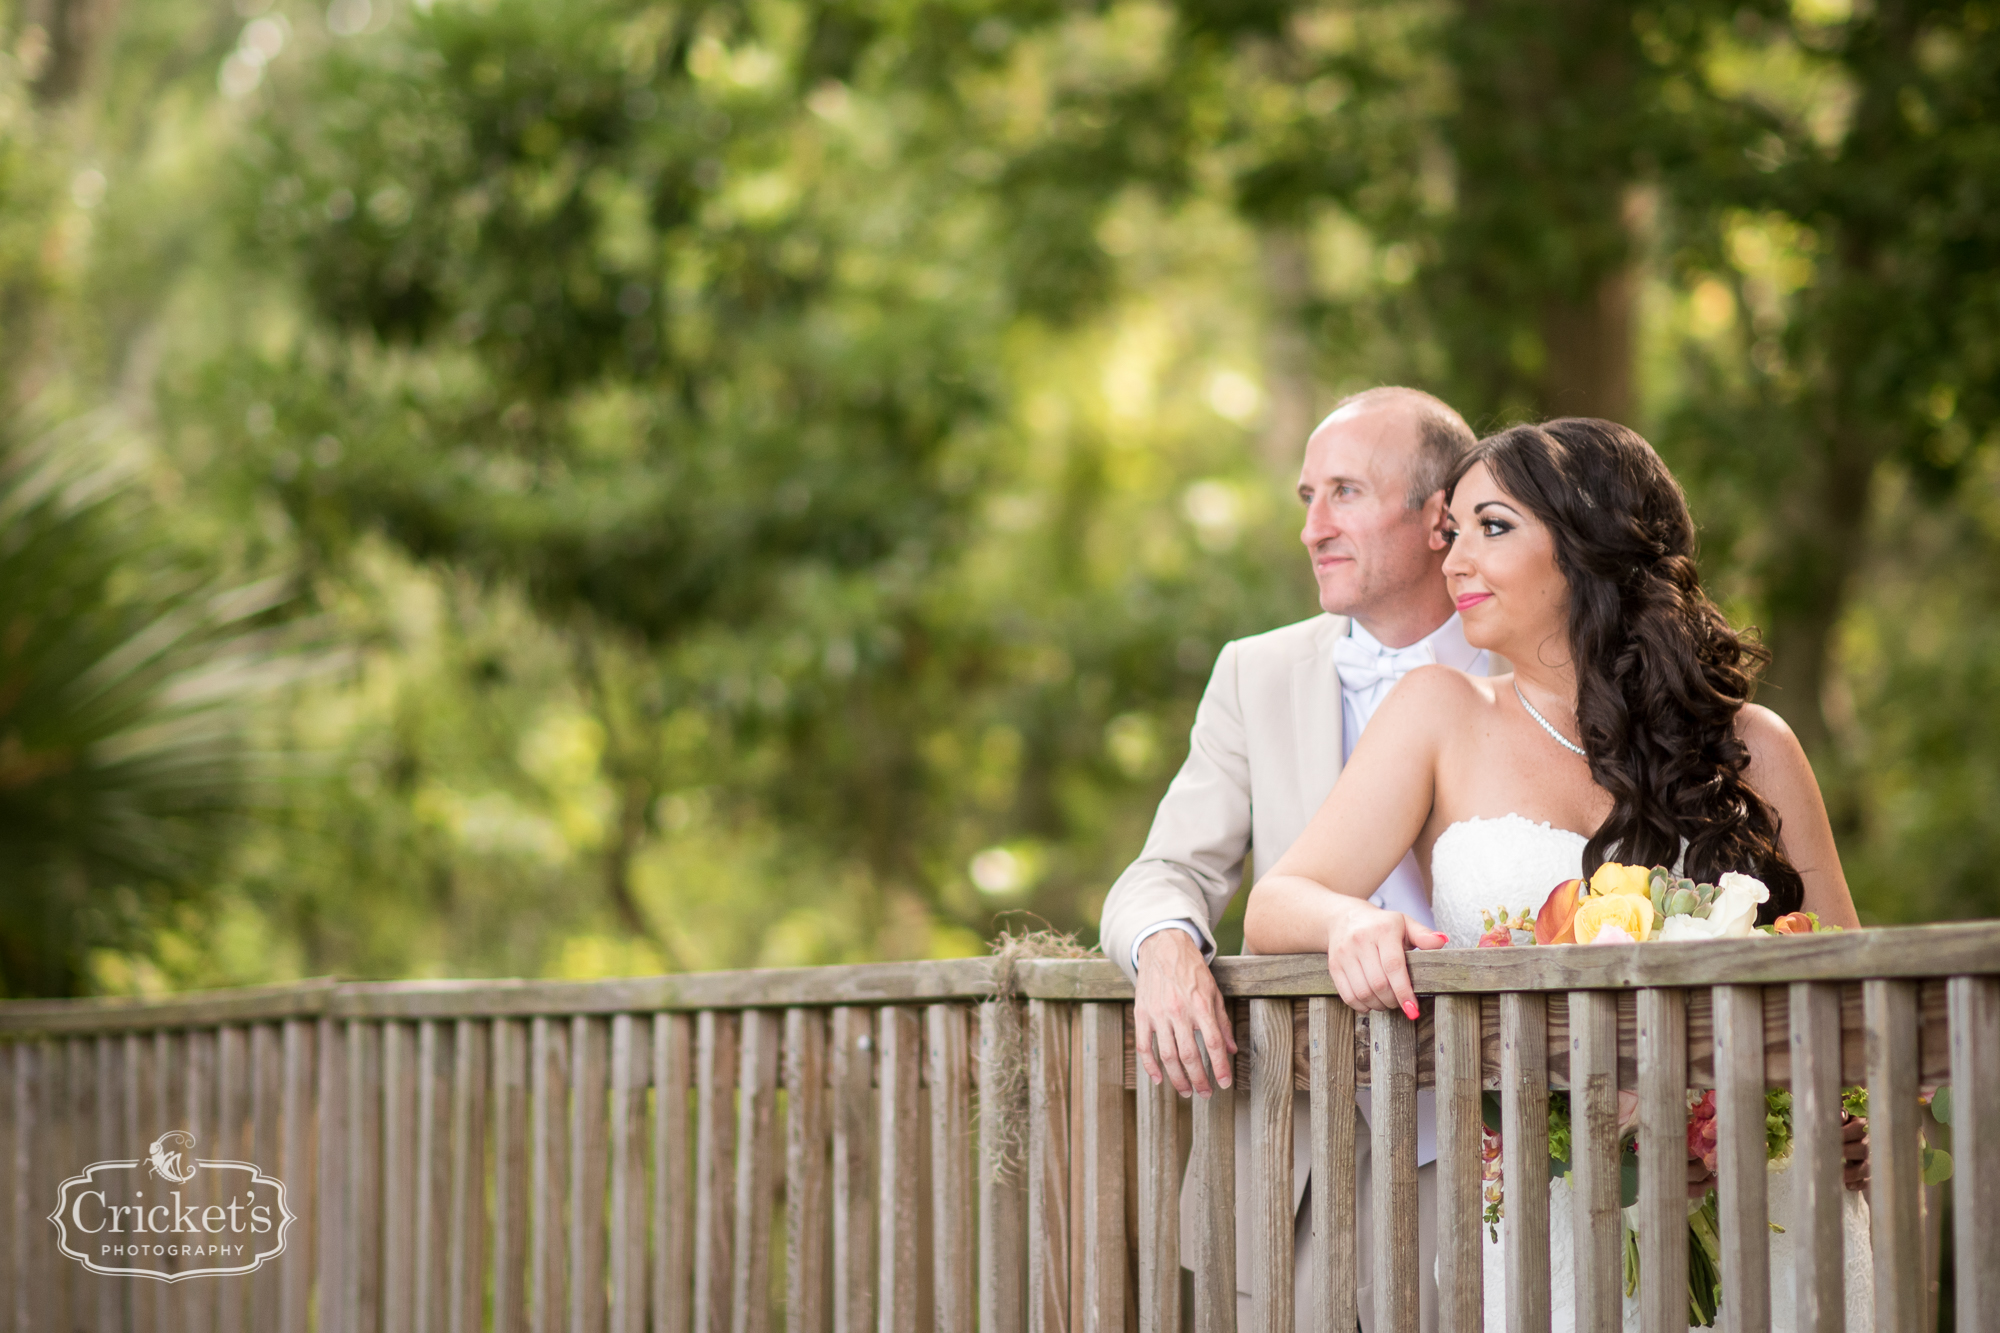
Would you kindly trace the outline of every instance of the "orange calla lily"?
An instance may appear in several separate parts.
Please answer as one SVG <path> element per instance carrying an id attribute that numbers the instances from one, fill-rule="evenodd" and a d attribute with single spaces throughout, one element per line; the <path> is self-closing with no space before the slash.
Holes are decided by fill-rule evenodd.
<path id="1" fill-rule="evenodd" d="M 1807 934 L 1814 933 L 1814 923 L 1812 918 L 1804 912 L 1791 912 L 1780 916 L 1773 923 L 1773 928 L 1776 934 Z"/>
<path id="2" fill-rule="evenodd" d="M 1535 921 L 1535 936 L 1537 944 L 1575 943 L 1574 918 L 1582 899 L 1584 883 L 1581 879 L 1570 879 L 1558 884 L 1548 895 L 1537 914 Z"/>

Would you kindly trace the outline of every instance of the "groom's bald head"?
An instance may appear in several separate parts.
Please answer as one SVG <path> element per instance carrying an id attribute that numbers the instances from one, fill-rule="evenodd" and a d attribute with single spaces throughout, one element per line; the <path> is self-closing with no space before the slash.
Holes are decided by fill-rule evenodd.
<path id="1" fill-rule="evenodd" d="M 1442 400 L 1422 390 L 1398 386 L 1378 386 L 1343 397 L 1315 431 L 1315 436 L 1340 420 L 1347 420 L 1366 414 L 1377 414 L 1403 422 L 1409 450 L 1407 504 L 1410 509 L 1419 509 L 1432 494 L 1441 491 L 1460 461 L 1477 444 L 1477 437 L 1460 414 Z"/>
<path id="2" fill-rule="evenodd" d="M 1297 491 L 1307 511 L 1301 538 L 1312 559 L 1323 611 L 1352 616 L 1390 647 L 1401 647 L 1438 627 L 1451 613 L 1451 604 L 1441 573 L 1443 543 L 1432 541 L 1442 522 L 1442 488 L 1476 439 L 1460 415 L 1433 395 L 1404 387 L 1379 387 L 1344 398 L 1308 439 Z"/>

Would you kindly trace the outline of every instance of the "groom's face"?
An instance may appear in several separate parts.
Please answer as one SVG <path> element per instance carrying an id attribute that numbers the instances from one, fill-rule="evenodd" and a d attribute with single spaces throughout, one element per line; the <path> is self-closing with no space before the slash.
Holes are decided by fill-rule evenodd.
<path id="1" fill-rule="evenodd" d="M 1307 509 L 1301 538 L 1310 555 L 1323 611 L 1368 619 L 1381 614 L 1398 601 L 1441 587 L 1438 556 L 1429 543 L 1432 504 L 1413 510 L 1407 504 L 1410 470 L 1418 449 L 1417 423 L 1411 414 L 1392 405 L 1369 408 L 1357 405 L 1326 420 L 1308 441 L 1298 492 Z"/>

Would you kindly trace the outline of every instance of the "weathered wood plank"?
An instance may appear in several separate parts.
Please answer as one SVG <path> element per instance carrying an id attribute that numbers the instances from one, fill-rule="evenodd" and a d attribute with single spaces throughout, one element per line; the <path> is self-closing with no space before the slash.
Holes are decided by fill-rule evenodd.
<path id="1" fill-rule="evenodd" d="M 1549 1267 L 1548 1047 L 1546 998 L 1539 994 L 1510 993 L 1501 996 L 1503 1191 L 1507 1322 L 1510 1333 L 1549 1333 L 1551 1315 L 1551 1281 Z"/>
<path id="2" fill-rule="evenodd" d="M 1251 1199 L 1249 1270 L 1251 1333 L 1290 1333 L 1294 1326 L 1292 1168 L 1293 1026 L 1292 1004 L 1289 999 L 1254 999 L 1248 1002 L 1251 1064 L 1249 1104 Z"/>
<path id="3" fill-rule="evenodd" d="M 248 1030 L 249 1131 L 247 1137 L 247 1159 L 285 1183 L 288 1208 L 301 1212 L 307 1182 L 302 1176 L 286 1174 L 280 1147 L 284 1124 L 283 1032 L 277 1024 L 261 1023 Z M 248 1327 L 258 1333 L 275 1333 L 281 1326 L 283 1264 L 268 1263 L 249 1279 L 247 1297 Z M 288 1250 L 297 1253 L 311 1252 L 295 1229 L 286 1236 Z"/>
<path id="4" fill-rule="evenodd" d="M 1357 1066 L 1353 1056 L 1357 1025 L 1354 1012 L 1338 999 L 1317 996 L 1308 1001 L 1308 1087 L 1312 1137 L 1311 1197 L 1315 1308 L 1302 1326 L 1309 1333 L 1348 1333 L 1358 1322 L 1357 1174 L 1356 1101 Z M 1477 1067 L 1478 1000 L 1471 1000 L 1473 1063 Z M 1472 1282 L 1478 1284 L 1476 1240 Z M 1471 1094 L 1477 1099 L 1476 1081 Z"/>
<path id="5" fill-rule="evenodd" d="M 217 1130 L 214 1156 L 229 1160 L 258 1161 L 252 1136 L 251 1111 L 250 1031 L 239 1025 L 226 1025 L 217 1032 Z M 242 1333 L 248 1312 L 247 1301 L 256 1275 L 249 1281 L 220 1281 L 216 1283 L 214 1333 Z M 269 1159 L 257 1163 L 265 1170 L 271 1169 Z"/>
<path id="6" fill-rule="evenodd" d="M 1572 1249 L 1575 1259 L 1575 1310 L 1578 1333 L 1617 1333 L 1622 1327 L 1622 1226 L 1620 1215 L 1618 1104 L 1618 998 L 1611 992 L 1572 991 L 1567 1000 L 1568 1061 L 1571 1087 L 1572 1163 L 1571 1193 Z"/>
<path id="7" fill-rule="evenodd" d="M 530 1177 L 528 1257 L 530 1280 L 528 1319 L 529 1333 L 556 1333 L 564 1327 L 567 1304 L 564 1202 L 569 1174 L 567 1097 L 569 1081 L 568 1025 L 552 1018 L 538 1017 L 531 1022 L 529 1041 L 529 1113 Z"/>
<path id="8" fill-rule="evenodd" d="M 1028 1002 L 1029 1123 L 1028 1128 L 1028 1333 L 1068 1333 L 1070 1308 L 1070 1211 L 1069 1174 L 1071 1162 L 1070 1119 L 1070 1027 L 1068 1006 L 1046 1001 Z"/>
<path id="9" fill-rule="evenodd" d="M 692 1309 L 693 1238 L 690 1179 L 689 1099 L 693 1058 L 693 1023 L 686 1014 L 659 1014 L 653 1018 L 652 1039 L 653 1081 L 655 1089 L 654 1151 L 652 1333 L 689 1333 Z"/>
<path id="10" fill-rule="evenodd" d="M 735 1123 L 734 1102 L 738 1053 L 738 1014 L 708 1010 L 697 1016 L 696 1079 L 697 1148 L 696 1152 L 693 1333 L 731 1333 L 729 1301 L 732 1270 Z"/>
<path id="11" fill-rule="evenodd" d="M 491 1302 L 493 1333 L 525 1333 L 528 1323 L 528 1240 L 531 1212 L 529 1131 L 529 1027 L 519 1019 L 498 1019 L 491 1026 L 493 1170 L 491 1237 Z"/>
<path id="12" fill-rule="evenodd" d="M 1026 1099 L 1015 1095 L 1026 1091 L 1024 1034 L 1025 1018 L 1021 1005 L 1013 1001 L 988 1001 L 980 1005 L 978 1296 L 980 1333 L 1026 1333 L 1027 1240 L 1028 1203 L 1025 1152 Z M 1179 1333 L 1177 1324 L 1143 1333 Z M 1178 1251 L 1173 1256 L 1177 1292 Z"/>
<path id="13" fill-rule="evenodd" d="M 1483 1279 L 1480 1216 L 1482 1209 L 1482 1121 L 1480 1093 L 1480 1017 L 1477 997 L 1441 995 L 1434 1000 L 1434 1061 L 1437 1083 L 1436 1167 L 1438 1320 L 1440 1333 L 1478 1333 L 1483 1327 Z"/>
<path id="14" fill-rule="evenodd" d="M 920 1139 L 918 1088 L 920 1076 L 919 1022 L 915 1013 L 906 1007 L 888 1006 L 878 1014 L 879 1065 L 878 1216 L 879 1223 L 877 1296 L 879 1333 L 915 1333 L 919 1320 L 919 1186 L 917 1161 Z"/>
<path id="15" fill-rule="evenodd" d="M 1922 1108 L 1918 1100 L 1917 987 L 1909 981 L 1870 981 L 1865 983 L 1871 1181 L 1869 1189 L 1874 1267 L 1875 1333 L 1918 1333 L 1922 1320 L 1925 1277 L 1918 1268 L 1922 1246 L 1919 1124 Z"/>
<path id="16" fill-rule="evenodd" d="M 741 1053 L 736 1132 L 737 1149 L 734 1190 L 732 1258 L 730 1296 L 733 1333 L 769 1333 L 770 1249 L 777 1161 L 775 1111 L 782 1015 L 772 1011 L 746 1011 L 741 1017 Z"/>
<path id="17" fill-rule="evenodd" d="M 975 1291 L 972 1081 L 967 1023 L 971 1011 L 959 1004 L 935 1004 L 925 1009 L 930 1113 L 933 1333 L 974 1333 Z M 1122 1102 L 1122 1088 L 1114 1087 L 1113 1096 Z M 1114 1050 L 1123 1046 L 1120 1038 L 1113 1043 Z"/>
<path id="18" fill-rule="evenodd" d="M 414 1249 L 419 1204 L 426 1192 L 419 1177 L 417 1158 L 419 1131 L 417 1034 L 414 1026 L 397 1021 L 380 1024 L 382 1111 L 380 1138 L 380 1234 L 382 1311 L 380 1333 L 413 1333 Z"/>
<path id="19" fill-rule="evenodd" d="M 1794 1136 L 1795 1224 L 1795 1308 L 1799 1333 L 1835 1333 L 1845 1322 L 1841 1213 L 1842 1202 L 1840 1033 L 1838 995 L 1832 987 L 1798 982 L 1790 987 L 1791 1055 Z"/>
<path id="20" fill-rule="evenodd" d="M 315 1022 L 314 1057 L 317 1070 L 315 1081 L 315 1158 L 316 1200 L 315 1231 L 318 1280 L 313 1290 L 315 1327 L 327 1330 L 346 1330 L 349 1326 L 346 1301 L 349 1283 L 346 1268 L 350 1130 L 347 1120 L 350 1098 L 344 1075 L 350 1069 L 347 1025 L 326 1017 Z"/>
<path id="21" fill-rule="evenodd" d="M 124 1082 L 122 1076 L 124 1037 L 106 1034 L 92 1041 L 95 1121 L 90 1159 L 95 1161 L 127 1159 L 129 1141 L 122 1137 Z M 127 1297 L 131 1283 L 93 1282 L 95 1330 L 99 1333 L 125 1333 Z M 267 1170 L 276 1157 L 267 1156 L 255 1159 Z M 4 1273 L 4 1259 L 0 1259 L 0 1273 Z M 0 1078 L 4 1078 L 4 1065 L 0 1065 Z M 4 1188 L 0 1188 L 0 1200 L 5 1198 Z"/>
<path id="22" fill-rule="evenodd" d="M 9 1189 L 6 1199 L 12 1219 L 34 1217 L 34 1164 L 36 1156 L 41 1044 L 22 1041 L 4 1052 L 12 1061 L 6 1090 L 10 1139 L 6 1145 Z M 36 1333 L 42 1325 L 37 1297 L 41 1287 L 28 1279 L 36 1260 L 30 1241 L 38 1234 L 29 1227 L 14 1225 L 9 1227 L 6 1263 L 10 1281 L 5 1290 L 9 1333 Z"/>
<path id="23" fill-rule="evenodd" d="M 1958 1329 L 1983 1328 L 2000 1308 L 2000 1228 L 1992 1223 L 2000 1214 L 2000 980 L 1990 976 L 1954 977 L 1948 985 L 1951 1029 L 1955 1219 L 1954 1232 L 1955 1316 Z"/>
<path id="24" fill-rule="evenodd" d="M 1197 1040 L 1204 1075 L 1212 1090 L 1211 1096 L 1194 1098 L 1190 1171 L 1194 1215 L 1198 1220 L 1193 1245 L 1194 1333 L 1237 1333 L 1237 1260 L 1235 1240 L 1235 1086 L 1221 1087 L 1204 1041 Z"/>
<path id="25" fill-rule="evenodd" d="M 1723 1309 L 1729 1329 L 1757 1333 L 1769 1329 L 1771 1280 L 1769 1263 L 1766 1134 L 1764 991 L 1754 986 L 1724 986 L 1713 989 L 1714 1057 L 1717 1087 L 1718 1202 L 1722 1251 Z"/>
<path id="26" fill-rule="evenodd" d="M 287 1019 L 279 1027 L 281 1047 L 279 1105 L 280 1131 L 276 1158 L 279 1178 L 285 1183 L 288 1203 L 297 1217 L 286 1237 L 288 1249 L 298 1260 L 278 1267 L 278 1302 L 272 1322 L 264 1323 L 261 1314 L 256 1327 L 284 1333 L 307 1333 L 310 1317 L 311 1283 L 317 1236 L 318 1141 L 327 1131 L 315 1124 L 314 1103 L 315 1024 L 302 1019 Z"/>
<path id="27" fill-rule="evenodd" d="M 606 1317 L 606 1200 L 609 1157 L 608 1130 L 608 1021 L 601 1016 L 577 1015 L 570 1020 L 570 1088 L 569 1333 L 601 1333 Z"/>
<path id="28" fill-rule="evenodd" d="M 417 1194 L 414 1237 L 412 1308 L 412 1326 L 416 1333 L 445 1333 L 450 1304 L 449 1227 L 452 1182 L 451 1103 L 452 1029 L 436 1019 L 418 1023 L 416 1078 L 417 1133 L 415 1190 Z"/>
<path id="29" fill-rule="evenodd" d="M 827 1017 L 823 1011 L 797 1008 L 786 1011 L 784 1043 L 787 1104 L 786 1147 L 787 1261 L 786 1270 L 786 1333 L 831 1333 L 830 1280 L 830 1126 L 828 1038 Z"/>
<path id="30" fill-rule="evenodd" d="M 218 1032 L 212 1028 L 198 1028 L 185 1035 L 184 1127 L 195 1135 L 197 1154 L 218 1135 Z M 191 1333 L 210 1333 L 214 1325 L 217 1292 L 212 1282 L 183 1283 L 179 1298 L 182 1319 Z M 176 1266 L 183 1269 L 195 1267 L 198 1261 L 189 1259 Z M 66 1264 L 65 1278 L 82 1271 Z"/>
<path id="31" fill-rule="evenodd" d="M 1400 1012 L 1377 1011 L 1369 1015 L 1372 1083 L 1371 1112 L 1371 1182 L 1375 1311 L 1374 1328 L 1382 1333 L 1416 1333 L 1419 1326 L 1418 1223 L 1418 1191 L 1416 1153 L 1417 1024 Z"/>
<path id="32" fill-rule="evenodd" d="M 1122 1006 L 1108 1003 L 1087 1003 L 1078 1007 L 1079 1077 L 1076 1094 L 1081 1123 L 1078 1157 L 1083 1176 L 1083 1205 L 1079 1218 L 1084 1264 L 1081 1333 L 1123 1333 L 1125 1325 L 1125 1256 L 1123 1041 Z M 1290 1024 L 1288 1012 L 1282 1016 L 1282 1078 L 1289 1101 L 1290 1069 Z"/>
<path id="33" fill-rule="evenodd" d="M 876 1132 L 873 1078 L 875 1040 L 873 1011 L 857 1007 L 834 1008 L 831 1017 L 833 1128 L 833 1179 L 834 1333 L 875 1333 L 875 1298 L 876 1185 L 874 1160 Z"/>
<path id="34" fill-rule="evenodd" d="M 1181 1167 L 1178 1138 L 1177 1095 L 1170 1081 L 1141 1078 L 1137 1091 L 1138 1202 L 1137 1233 L 1139 1273 L 1138 1296 L 1138 1333 L 1180 1333 L 1181 1308 L 1179 1214 Z"/>
<path id="35" fill-rule="evenodd" d="M 623 1013 L 611 1019 L 610 1041 L 609 1286 L 609 1333 L 643 1333 L 646 1310 L 646 1275 L 644 1119 L 648 1075 L 650 1026 L 642 1019 Z"/>
<path id="36" fill-rule="evenodd" d="M 485 1284 L 482 1266 L 486 1236 L 486 1129 L 490 1023 L 463 1018 L 456 1023 L 452 1039 L 452 1074 L 450 1120 L 450 1185 L 445 1275 L 448 1286 L 445 1329 L 450 1333 L 482 1333 Z"/>
<path id="37" fill-rule="evenodd" d="M 345 1288 L 343 1314 L 354 1333 L 376 1333 L 380 1326 L 381 1298 L 382 1181 L 384 1097 L 382 1024 L 353 1019 L 347 1023 L 346 1119 L 347 1143 L 343 1158 L 348 1185 L 344 1218 L 346 1234 L 342 1265 Z"/>
<path id="38" fill-rule="evenodd" d="M 1639 1198 L 1640 1308 L 1644 1333 L 1682 1333 L 1687 1327 L 1686 1130 L 1687 1126 L 1685 1008 L 1680 991 L 1654 988 L 1641 991 L 1638 1000 L 1640 1194 Z"/>

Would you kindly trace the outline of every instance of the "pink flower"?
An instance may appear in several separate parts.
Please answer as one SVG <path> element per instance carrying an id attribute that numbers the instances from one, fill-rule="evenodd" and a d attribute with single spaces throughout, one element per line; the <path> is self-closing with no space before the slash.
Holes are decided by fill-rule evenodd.
<path id="1" fill-rule="evenodd" d="M 1500 947 L 1511 947 L 1514 943 L 1511 930 L 1506 925 L 1500 925 L 1482 935 L 1476 944 L 1477 948 Z"/>
<path id="2" fill-rule="evenodd" d="M 1591 944 L 1631 944 L 1637 942 L 1622 926 L 1615 922 L 1604 922 L 1587 942 Z"/>
<path id="3" fill-rule="evenodd" d="M 1715 1172 L 1717 1165 L 1717 1132 L 1715 1095 L 1712 1090 L 1704 1093 L 1690 1110 L 1687 1132 L 1688 1157 L 1692 1160 L 1700 1160 L 1708 1171 Z"/>

